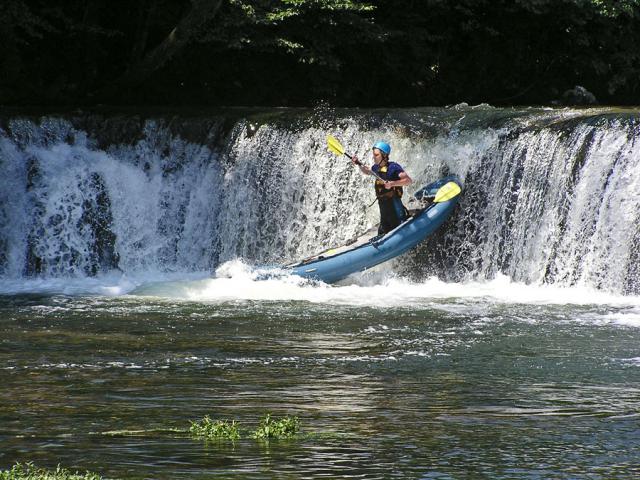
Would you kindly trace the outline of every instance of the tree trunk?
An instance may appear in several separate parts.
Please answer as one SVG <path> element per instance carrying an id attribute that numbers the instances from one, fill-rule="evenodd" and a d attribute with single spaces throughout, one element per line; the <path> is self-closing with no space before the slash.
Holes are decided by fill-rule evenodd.
<path id="1" fill-rule="evenodd" d="M 141 0 L 138 13 L 138 22 L 135 35 L 133 47 L 130 54 L 128 70 L 132 69 L 136 65 L 141 61 L 147 46 L 150 25 L 156 6 L 155 2 L 150 3 L 149 0 Z"/>
<path id="2" fill-rule="evenodd" d="M 106 94 L 111 94 L 123 89 L 133 88 L 141 84 L 146 79 L 169 62 L 173 57 L 177 53 L 189 43 L 199 31 L 204 24 L 214 18 L 220 8 L 222 0 L 192 0 L 192 8 L 179 22 L 176 26 L 160 44 L 149 52 L 139 61 L 134 64 L 119 78 L 101 93 Z"/>
<path id="3" fill-rule="evenodd" d="M 84 65 L 81 71 L 83 78 L 81 82 L 82 89 L 81 94 L 84 96 L 89 95 L 96 87 L 96 81 L 99 77 L 98 57 L 99 45 L 95 37 L 95 34 L 89 33 L 89 26 L 98 24 L 99 14 L 94 1 L 87 1 L 85 5 L 81 26 L 84 38 L 83 45 Z"/>

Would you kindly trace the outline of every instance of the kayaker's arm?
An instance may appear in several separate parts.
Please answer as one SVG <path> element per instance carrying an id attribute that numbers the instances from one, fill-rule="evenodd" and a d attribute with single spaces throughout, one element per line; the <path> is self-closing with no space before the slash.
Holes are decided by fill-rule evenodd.
<path id="1" fill-rule="evenodd" d="M 359 160 L 355 154 L 351 158 L 352 163 L 353 163 L 358 166 L 361 172 L 367 175 L 373 175 L 373 173 L 369 167 L 363 164 Z"/>
<path id="2" fill-rule="evenodd" d="M 399 180 L 393 181 L 388 181 L 384 184 L 386 189 L 390 189 L 396 187 L 402 187 L 410 185 L 413 181 L 407 173 L 403 171 L 399 175 Z"/>
<path id="3" fill-rule="evenodd" d="M 367 175 L 373 175 L 373 173 L 369 167 L 365 165 L 359 165 L 361 172 Z"/>

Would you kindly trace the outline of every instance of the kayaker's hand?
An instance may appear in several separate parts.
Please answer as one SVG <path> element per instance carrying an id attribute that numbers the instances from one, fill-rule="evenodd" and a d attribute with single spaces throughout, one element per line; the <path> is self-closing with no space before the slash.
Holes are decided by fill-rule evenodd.
<path id="1" fill-rule="evenodd" d="M 361 166 L 362 164 L 359 160 L 357 156 L 355 155 L 354 154 L 351 158 L 352 163 L 354 163 L 356 165 Z"/>
<path id="2" fill-rule="evenodd" d="M 386 181 L 384 184 L 384 186 L 386 189 L 390 189 L 394 187 L 392 186 L 390 181 Z"/>

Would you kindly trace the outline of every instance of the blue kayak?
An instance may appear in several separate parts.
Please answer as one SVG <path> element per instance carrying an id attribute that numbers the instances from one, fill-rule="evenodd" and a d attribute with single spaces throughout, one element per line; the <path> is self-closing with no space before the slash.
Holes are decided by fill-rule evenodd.
<path id="1" fill-rule="evenodd" d="M 298 262 L 285 266 L 284 270 L 301 277 L 331 283 L 337 282 L 351 274 L 363 271 L 401 255 L 417 245 L 441 226 L 451 214 L 459 199 L 463 184 L 456 175 L 443 178 L 424 187 L 414 194 L 414 200 L 422 207 L 412 211 L 410 217 L 393 230 L 382 236 L 377 235 L 377 227 L 341 247 L 332 248 Z"/>

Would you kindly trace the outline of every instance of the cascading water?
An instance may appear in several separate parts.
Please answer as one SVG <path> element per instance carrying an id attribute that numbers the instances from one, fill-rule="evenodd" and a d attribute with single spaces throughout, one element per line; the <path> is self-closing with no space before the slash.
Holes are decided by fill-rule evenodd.
<path id="1" fill-rule="evenodd" d="M 458 212 L 437 235 L 393 265 L 396 271 L 419 279 L 434 274 L 450 280 L 489 279 L 501 273 L 518 282 L 589 286 L 620 293 L 639 293 L 638 247 L 640 242 L 640 116 L 636 113 L 601 110 L 508 110 L 463 106 L 449 109 L 430 109 L 389 113 L 290 113 L 265 121 L 251 115 L 233 121 L 227 117 L 145 120 L 128 117 L 103 118 L 89 117 L 6 118 L 0 131 L 0 279 L 91 277 L 116 271 L 128 276 L 207 273 L 226 261 L 239 257 L 248 264 L 273 264 L 291 261 L 352 237 L 378 221 L 372 186 L 348 161 L 326 153 L 325 135 L 330 132 L 361 157 L 369 161 L 369 147 L 378 137 L 390 140 L 394 158 L 413 176 L 415 188 L 447 173 L 457 173 L 467 184 Z"/>
<path id="2" fill-rule="evenodd" d="M 468 190 L 462 202 L 463 215 L 451 236 L 448 254 L 454 257 L 459 268 L 478 278 L 490 278 L 501 272 L 514 280 L 529 283 L 552 283 L 564 285 L 586 285 L 617 292 L 638 292 L 640 287 L 636 265 L 640 214 L 640 145 L 636 139 L 640 133 L 637 116 L 577 114 L 574 119 L 534 118 L 534 125 L 502 129 L 495 141 L 483 154 L 480 162 L 472 165 L 466 173 Z"/>

